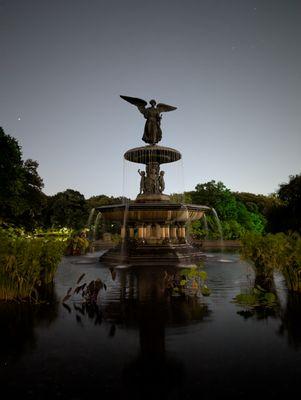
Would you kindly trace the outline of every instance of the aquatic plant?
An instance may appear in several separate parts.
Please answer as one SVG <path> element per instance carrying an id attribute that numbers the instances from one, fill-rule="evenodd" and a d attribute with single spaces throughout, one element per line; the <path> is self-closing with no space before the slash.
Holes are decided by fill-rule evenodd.
<path id="1" fill-rule="evenodd" d="M 242 306 L 253 309 L 260 308 L 273 308 L 278 306 L 278 302 L 276 294 L 272 292 L 268 292 L 258 285 L 250 289 L 243 293 L 236 295 L 233 301 L 234 302 Z"/>
<path id="2" fill-rule="evenodd" d="M 0 251 L 0 300 L 19 300 L 27 298 L 32 300 L 38 298 L 38 290 L 41 286 L 49 284 L 53 279 L 59 263 L 63 254 L 65 246 L 64 242 L 52 239 L 36 238 L 32 236 L 27 236 L 23 233 L 13 231 L 0 228 L 0 240 L 1 244 Z"/>
<path id="3" fill-rule="evenodd" d="M 180 270 L 179 274 L 174 275 L 172 278 L 166 273 L 165 277 L 167 290 L 171 291 L 173 295 L 174 294 L 183 294 L 186 292 L 191 292 L 195 294 L 201 294 L 204 296 L 209 296 L 211 292 L 209 288 L 206 283 L 207 279 L 207 275 L 206 271 L 202 270 L 202 264 L 197 265 L 193 264 L 193 265 L 187 267 Z"/>
<path id="4" fill-rule="evenodd" d="M 297 233 L 292 235 L 288 236 L 288 240 L 290 252 L 290 256 L 287 261 L 287 263 L 283 266 L 282 270 L 288 289 L 293 292 L 301 292 L 301 238 Z"/>
<path id="5" fill-rule="evenodd" d="M 242 245 L 241 252 L 241 258 L 248 261 L 250 260 L 255 271 L 255 283 L 268 291 L 270 291 L 274 285 L 273 276 L 273 272 L 276 270 L 280 270 L 287 262 L 287 258 L 289 254 L 289 247 L 286 235 L 280 233 L 275 235 L 269 234 L 265 236 L 260 236 L 262 235 L 247 233 L 241 241 Z"/>
<path id="6" fill-rule="evenodd" d="M 70 314 L 72 311 L 71 307 L 66 302 L 75 295 L 79 295 L 81 298 L 80 304 L 79 302 L 73 303 L 73 307 L 76 313 L 75 317 L 78 324 L 83 325 L 83 321 L 81 317 L 87 314 L 89 318 L 94 320 L 94 325 L 101 325 L 103 318 L 103 314 L 100 306 L 98 302 L 98 298 L 100 290 L 104 289 L 105 290 L 107 289 L 106 285 L 98 278 L 89 282 L 81 282 L 85 276 L 84 272 L 77 280 L 75 288 L 70 287 L 62 300 L 62 305 Z"/>
<path id="7" fill-rule="evenodd" d="M 96 304 L 97 300 L 100 290 L 104 289 L 105 290 L 107 289 L 106 284 L 102 282 L 102 280 L 98 278 L 89 282 L 81 283 L 81 282 L 85 275 L 85 273 L 83 273 L 78 279 L 76 283 L 77 286 L 74 288 L 69 288 L 65 296 L 62 300 L 62 303 L 65 304 L 67 300 L 68 300 L 74 295 L 81 295 L 81 296 L 85 303 L 92 303 Z"/>
<path id="8" fill-rule="evenodd" d="M 272 286 L 273 279 L 273 272 L 277 270 L 282 272 L 286 281 L 287 286 L 290 291 L 301 292 L 301 237 L 297 234 L 286 235 L 283 233 L 278 233 L 276 234 L 270 234 L 263 236 L 256 234 L 246 234 L 242 241 L 241 257 L 246 260 L 251 261 L 255 271 L 255 282 L 266 289 Z"/>

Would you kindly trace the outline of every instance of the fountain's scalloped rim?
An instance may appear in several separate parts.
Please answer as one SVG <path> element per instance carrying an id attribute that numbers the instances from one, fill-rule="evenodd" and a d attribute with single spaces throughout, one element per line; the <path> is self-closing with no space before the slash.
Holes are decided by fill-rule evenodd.
<path id="1" fill-rule="evenodd" d="M 124 158 L 128 161 L 141 164 L 147 164 L 151 162 L 158 162 L 159 164 L 170 163 L 175 162 L 181 159 L 182 157 L 181 153 L 177 150 L 169 147 L 154 145 L 143 146 L 134 148 L 127 150 L 124 154 Z"/>
<path id="2" fill-rule="evenodd" d="M 210 210 L 210 208 L 206 206 L 189 204 L 177 203 L 155 202 L 157 203 L 142 203 L 134 202 L 136 203 L 111 205 L 98 207 L 97 209 L 105 220 L 112 221 L 123 221 L 126 217 L 127 222 L 136 223 L 134 222 L 141 223 L 184 223 L 188 221 L 193 221 L 201 219 L 206 211 Z"/>

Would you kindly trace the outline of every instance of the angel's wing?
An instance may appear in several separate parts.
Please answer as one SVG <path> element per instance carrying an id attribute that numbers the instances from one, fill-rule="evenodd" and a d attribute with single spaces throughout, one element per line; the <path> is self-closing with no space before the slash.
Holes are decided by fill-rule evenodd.
<path id="1" fill-rule="evenodd" d="M 120 95 L 121 98 L 130 103 L 138 107 L 139 108 L 146 108 L 144 107 L 148 104 L 147 103 L 145 100 L 133 97 L 126 96 Z"/>
<path id="2" fill-rule="evenodd" d="M 173 106 L 167 105 L 168 104 L 159 103 L 156 108 L 158 109 L 159 113 L 165 112 L 172 111 L 177 109 L 178 108 Z"/>

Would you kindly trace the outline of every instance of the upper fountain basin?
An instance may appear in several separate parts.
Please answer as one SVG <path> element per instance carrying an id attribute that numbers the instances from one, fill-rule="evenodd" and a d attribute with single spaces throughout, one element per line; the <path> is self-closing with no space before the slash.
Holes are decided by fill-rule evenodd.
<path id="1" fill-rule="evenodd" d="M 155 145 L 150 145 L 134 148 L 129 150 L 124 154 L 124 158 L 129 161 L 142 164 L 147 164 L 151 163 L 156 162 L 160 164 L 169 163 L 177 161 L 181 159 L 181 153 L 178 151 L 172 148 Z"/>

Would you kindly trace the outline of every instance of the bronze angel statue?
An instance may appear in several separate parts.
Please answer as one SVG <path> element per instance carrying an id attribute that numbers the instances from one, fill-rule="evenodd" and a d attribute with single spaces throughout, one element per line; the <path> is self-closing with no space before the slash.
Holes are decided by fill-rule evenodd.
<path id="1" fill-rule="evenodd" d="M 175 107 L 161 103 L 157 104 L 155 100 L 150 100 L 150 107 L 146 107 L 147 103 L 145 100 L 133 97 L 124 96 L 120 95 L 121 98 L 136 106 L 140 112 L 144 115 L 146 121 L 144 129 L 144 133 L 142 139 L 143 141 L 152 145 L 156 144 L 162 139 L 161 122 L 161 113 L 175 110 L 178 107 Z"/>

